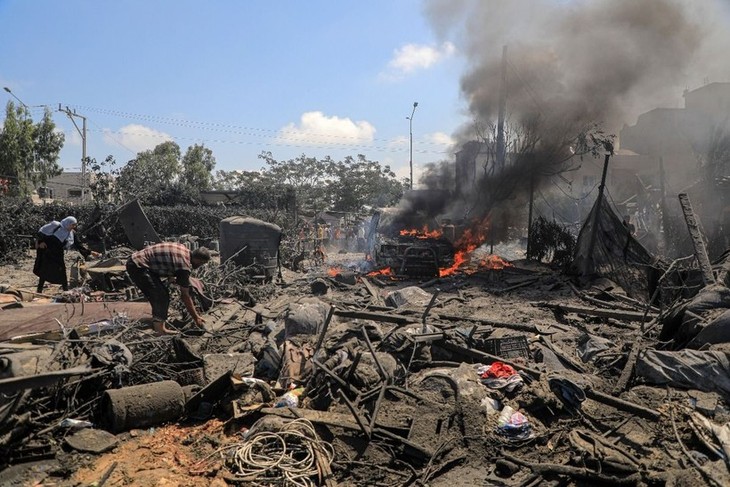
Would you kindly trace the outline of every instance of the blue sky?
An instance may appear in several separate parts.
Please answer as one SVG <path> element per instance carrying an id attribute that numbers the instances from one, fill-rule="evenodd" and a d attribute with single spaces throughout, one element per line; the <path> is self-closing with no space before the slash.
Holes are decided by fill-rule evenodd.
<path id="1" fill-rule="evenodd" d="M 453 157 L 449 137 L 468 119 L 459 92 L 459 79 L 465 64 L 453 44 L 439 40 L 429 26 L 420 0 L 323 1 L 252 1 L 134 0 L 112 1 L 72 0 L 0 0 L 0 47 L 0 83 L 28 105 L 67 106 L 88 118 L 88 155 L 100 161 L 111 153 L 120 165 L 165 140 L 175 140 L 183 150 L 197 142 L 212 148 L 220 170 L 258 170 L 263 164 L 256 156 L 263 151 L 271 151 L 276 159 L 287 159 L 301 155 L 339 158 L 360 153 L 398 169 L 400 176 L 407 176 L 409 159 L 409 120 L 414 100 L 419 103 L 413 120 L 414 162 L 417 171 L 422 164 Z M 67 117 L 56 110 L 53 120 L 67 136 L 60 163 L 68 170 L 79 170 L 82 141 Z M 1 91 L 3 105 L 13 97 Z M 40 118 L 41 109 L 33 109 L 34 120 Z"/>

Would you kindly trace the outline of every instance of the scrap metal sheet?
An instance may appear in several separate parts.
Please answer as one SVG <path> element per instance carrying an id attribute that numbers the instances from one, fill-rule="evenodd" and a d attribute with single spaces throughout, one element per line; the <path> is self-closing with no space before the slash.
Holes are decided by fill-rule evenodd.
<path id="1" fill-rule="evenodd" d="M 8 340 L 19 336 L 47 332 L 61 331 L 58 321 L 68 328 L 72 328 L 95 323 L 110 319 L 116 315 L 125 314 L 130 320 L 151 319 L 151 309 L 148 302 L 88 302 L 86 303 L 60 303 L 27 305 L 23 308 L 4 310 L 0 310 L 0 341 Z"/>

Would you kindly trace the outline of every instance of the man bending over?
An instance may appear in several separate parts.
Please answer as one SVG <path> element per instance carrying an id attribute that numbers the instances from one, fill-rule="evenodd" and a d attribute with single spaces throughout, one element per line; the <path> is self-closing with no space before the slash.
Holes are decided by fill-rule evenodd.
<path id="1" fill-rule="evenodd" d="M 127 261 L 126 266 L 129 277 L 151 303 L 154 331 L 161 335 L 177 333 L 167 327 L 165 323 L 167 319 L 170 299 L 169 293 L 161 278 L 166 277 L 175 277 L 175 283 L 180 287 L 182 300 L 188 312 L 197 326 L 202 328 L 204 321 L 195 308 L 190 292 L 190 272 L 210 261 L 210 254 L 207 248 L 198 248 L 192 252 L 183 245 L 178 243 L 163 242 L 155 244 L 133 253 Z"/>

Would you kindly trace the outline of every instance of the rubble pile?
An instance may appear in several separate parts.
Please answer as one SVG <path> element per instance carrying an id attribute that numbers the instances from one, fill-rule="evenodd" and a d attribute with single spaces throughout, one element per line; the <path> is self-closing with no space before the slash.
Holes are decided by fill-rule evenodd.
<path id="1" fill-rule="evenodd" d="M 130 442 L 152 442 L 155 435 L 164 435 L 173 457 L 164 454 L 166 472 L 187 485 L 207 485 L 214 481 L 237 485 L 702 485 L 728 484 L 728 370 L 725 333 L 730 294 L 721 279 L 688 300 L 654 307 L 626 295 L 619 286 L 606 280 L 579 282 L 528 261 L 514 261 L 510 266 L 422 281 L 363 275 L 342 266 L 330 273 L 326 267 L 284 276 L 288 283 L 264 283 L 277 291 L 252 297 L 224 266 L 208 270 L 203 279 L 214 292 L 204 331 L 184 327 L 176 337 L 152 337 L 145 322 L 117 317 L 105 328 L 69 328 L 57 339 L 0 342 L 2 404 L 0 408 L 0 456 L 5 466 L 62 459 L 44 473 L 65 485 L 78 485 L 83 472 L 105 478 L 109 485 L 127 485 L 144 466 L 119 456 Z M 721 264 L 715 272 L 725 280 Z"/>

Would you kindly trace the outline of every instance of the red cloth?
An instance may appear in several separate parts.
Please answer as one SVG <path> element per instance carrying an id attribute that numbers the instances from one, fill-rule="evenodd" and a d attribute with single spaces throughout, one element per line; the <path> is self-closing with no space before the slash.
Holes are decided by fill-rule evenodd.
<path id="1" fill-rule="evenodd" d="M 484 372 L 481 376 L 482 379 L 491 378 L 509 378 L 517 373 L 513 367 L 504 363 L 500 362 L 495 362 L 491 364 L 489 369 Z"/>

